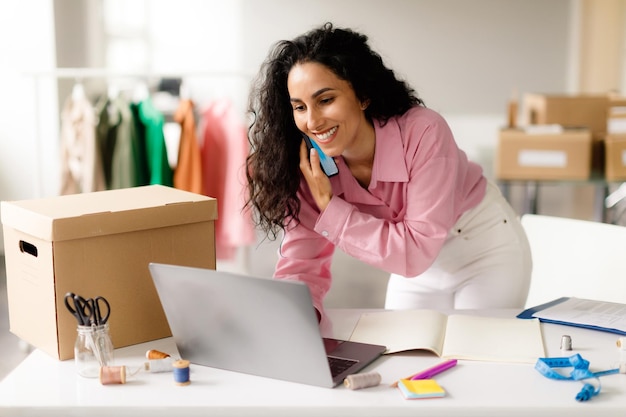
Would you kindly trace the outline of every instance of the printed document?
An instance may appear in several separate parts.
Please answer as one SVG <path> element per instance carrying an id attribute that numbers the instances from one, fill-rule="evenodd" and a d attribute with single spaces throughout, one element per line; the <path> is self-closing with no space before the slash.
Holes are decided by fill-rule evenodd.
<path id="1" fill-rule="evenodd" d="M 576 324 L 585 327 L 592 327 L 609 330 L 626 331 L 626 305 L 618 303 L 573 298 L 564 298 L 562 302 L 552 304 L 550 307 L 536 311 L 532 315 L 533 317 L 563 324 Z"/>

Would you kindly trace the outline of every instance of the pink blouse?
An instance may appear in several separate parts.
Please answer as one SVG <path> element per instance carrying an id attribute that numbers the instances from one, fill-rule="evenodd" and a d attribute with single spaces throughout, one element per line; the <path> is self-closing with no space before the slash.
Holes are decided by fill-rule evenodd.
<path id="1" fill-rule="evenodd" d="M 340 173 L 331 178 L 333 196 L 326 210 L 320 213 L 303 178 L 298 193 L 301 202 L 300 223 L 293 222 L 286 229 L 274 275 L 275 278 L 302 281 L 309 286 L 315 307 L 322 312 L 323 300 L 331 285 L 330 265 L 335 247 L 339 247 L 347 254 L 379 269 L 405 276 L 416 276 L 428 269 L 436 258 L 451 228 L 465 211 L 476 206 L 485 195 L 486 181 L 480 166 L 468 160 L 466 155 L 457 145 L 446 121 L 436 111 L 416 106 L 401 116 L 392 118 L 385 124 L 375 121 L 376 146 L 370 184 L 367 189 L 360 186 L 341 157 L 335 158 Z"/>

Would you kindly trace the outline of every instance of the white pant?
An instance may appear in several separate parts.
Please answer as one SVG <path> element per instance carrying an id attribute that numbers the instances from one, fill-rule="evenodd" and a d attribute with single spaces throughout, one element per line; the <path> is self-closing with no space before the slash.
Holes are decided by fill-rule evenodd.
<path id="1" fill-rule="evenodd" d="M 387 290 L 385 309 L 412 309 L 416 308 L 455 309 L 520 308 L 524 306 L 530 283 L 532 263 L 528 240 L 517 215 L 502 195 L 495 184 L 488 182 L 486 195 L 478 206 L 464 213 L 451 230 L 437 258 L 431 267 L 421 275 L 411 278 L 391 274 Z"/>

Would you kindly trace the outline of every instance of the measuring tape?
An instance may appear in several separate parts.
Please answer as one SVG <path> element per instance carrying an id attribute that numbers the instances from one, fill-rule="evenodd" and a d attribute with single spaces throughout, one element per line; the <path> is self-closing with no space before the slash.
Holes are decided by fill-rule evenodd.
<path id="1" fill-rule="evenodd" d="M 581 357 L 579 353 L 569 357 L 545 358 L 539 358 L 535 367 L 541 374 L 549 378 L 557 380 L 570 380 L 581 381 L 591 379 L 596 380 L 597 386 L 586 382 L 581 390 L 576 396 L 576 401 L 586 401 L 599 394 L 601 389 L 601 385 L 599 377 L 619 373 L 626 373 L 626 365 L 621 363 L 619 368 L 596 372 L 589 371 L 589 362 Z M 573 368 L 569 375 L 564 375 L 553 368 Z"/>

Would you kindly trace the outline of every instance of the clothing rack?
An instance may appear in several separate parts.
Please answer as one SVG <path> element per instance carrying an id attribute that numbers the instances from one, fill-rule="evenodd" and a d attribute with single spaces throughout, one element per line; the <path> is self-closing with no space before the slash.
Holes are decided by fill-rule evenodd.
<path id="1" fill-rule="evenodd" d="M 36 129 L 35 136 L 36 157 L 35 190 L 37 196 L 42 196 L 43 192 L 41 167 L 43 166 L 42 141 L 43 134 L 40 121 L 40 107 L 41 93 L 40 81 L 47 78 L 60 79 L 72 79 L 79 82 L 85 79 L 134 79 L 145 80 L 163 78 L 190 78 L 221 79 L 228 78 L 248 81 L 252 79 L 253 74 L 241 71 L 147 71 L 143 72 L 135 71 L 130 72 L 126 71 L 113 70 L 105 68 L 69 67 L 59 67 L 51 69 L 32 71 L 23 71 L 24 75 L 32 78 L 34 83 L 34 97 Z"/>
<path id="2" fill-rule="evenodd" d="M 170 71 L 163 72 L 159 71 L 131 72 L 114 70 L 103 68 L 71 67 L 60 67 L 55 69 L 35 71 L 27 71 L 23 74 L 35 77 L 53 77 L 59 79 L 63 78 L 67 79 L 96 78 L 169 78 L 184 77 L 237 78 L 249 79 L 254 75 L 252 74 L 240 71 Z"/>
<path id="3" fill-rule="evenodd" d="M 172 78 L 223 79 L 241 80 L 243 82 L 250 82 L 254 75 L 243 71 L 149 71 L 142 72 L 136 71 L 121 71 L 104 68 L 70 67 L 60 67 L 51 69 L 32 71 L 24 71 L 23 75 L 32 78 L 34 85 L 34 103 L 36 161 L 34 186 L 37 197 L 43 197 L 43 177 L 42 166 L 44 166 L 43 135 L 41 124 L 41 114 L 40 110 L 41 92 L 40 80 L 45 79 L 72 79 L 79 83 L 85 79 L 102 79 L 106 80 L 123 79 L 149 80 L 156 79 Z M 242 247 L 240 252 L 237 256 L 237 263 L 245 272 L 249 272 L 251 255 L 248 247 Z M 238 269 L 236 266 L 232 267 L 226 267 L 230 269 Z"/>

